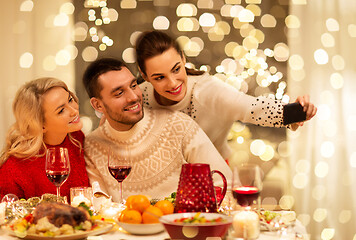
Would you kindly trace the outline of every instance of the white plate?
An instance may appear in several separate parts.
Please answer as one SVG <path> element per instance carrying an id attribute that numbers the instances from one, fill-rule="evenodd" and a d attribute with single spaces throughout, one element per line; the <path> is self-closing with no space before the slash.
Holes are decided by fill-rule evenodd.
<path id="1" fill-rule="evenodd" d="M 283 211 L 271 211 L 269 212 L 274 212 L 278 214 L 280 214 L 275 218 L 277 219 L 272 220 L 271 223 L 267 223 L 265 220 L 261 219 L 260 224 L 261 222 L 261 230 L 264 231 L 276 231 L 280 229 L 282 227 L 287 227 L 292 226 L 295 224 L 296 218 L 296 213 L 293 211 L 285 211 L 281 210 Z M 273 223 L 278 221 L 278 225 L 274 225 Z"/>
<path id="2" fill-rule="evenodd" d="M 90 231 L 80 232 L 74 234 L 66 235 L 61 235 L 53 237 L 43 236 L 31 234 L 29 234 L 22 238 L 20 239 L 39 240 L 73 240 L 86 238 L 86 237 L 94 235 L 99 235 L 105 233 L 109 231 L 113 228 L 113 224 L 111 223 L 103 223 L 103 226 L 94 230 Z M 7 229 L 10 235 L 17 237 L 14 231 Z"/>
<path id="3" fill-rule="evenodd" d="M 161 223 L 145 224 L 137 224 L 118 222 L 120 221 L 117 222 L 120 227 L 129 233 L 137 235 L 146 235 L 155 234 L 164 231 L 164 227 Z"/>

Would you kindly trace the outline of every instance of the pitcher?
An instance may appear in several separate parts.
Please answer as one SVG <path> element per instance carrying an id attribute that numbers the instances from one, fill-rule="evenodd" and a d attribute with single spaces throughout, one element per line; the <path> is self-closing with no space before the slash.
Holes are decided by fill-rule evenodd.
<path id="1" fill-rule="evenodd" d="M 187 163 L 189 164 L 183 164 L 181 171 L 179 183 L 177 193 L 174 212 L 178 213 L 185 212 L 217 212 L 217 206 L 221 206 L 220 205 L 226 193 L 227 188 L 227 184 L 225 176 L 219 171 L 215 170 L 211 171 L 209 164 L 194 163 L 196 164 Z M 222 195 L 220 200 L 217 204 L 217 200 L 215 190 L 213 183 L 212 174 L 215 173 L 219 174 L 222 177 L 224 185 L 221 195 Z"/>

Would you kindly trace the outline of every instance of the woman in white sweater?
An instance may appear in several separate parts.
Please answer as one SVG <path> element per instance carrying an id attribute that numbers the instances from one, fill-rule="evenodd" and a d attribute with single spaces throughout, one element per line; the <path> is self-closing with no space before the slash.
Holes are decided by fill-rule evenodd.
<path id="1" fill-rule="evenodd" d="M 249 96 L 218 79 L 204 72 L 185 68 L 186 59 L 176 40 L 161 31 L 149 31 L 143 33 L 139 38 L 136 44 L 136 54 L 137 62 L 141 75 L 147 81 L 139 85 L 143 91 L 144 104 L 150 108 L 166 108 L 183 112 L 187 114 L 195 120 L 206 133 L 222 156 L 226 159 L 230 154 L 230 150 L 227 143 L 227 135 L 234 121 L 238 120 L 242 122 L 271 127 L 283 127 L 283 104 L 279 101 L 270 98 Z M 317 109 L 309 100 L 309 96 L 299 96 L 296 101 L 300 103 L 303 107 L 303 111 L 306 112 L 306 120 L 310 120 L 316 113 Z M 292 124 L 291 128 L 294 130 L 303 125 L 303 122 Z"/>

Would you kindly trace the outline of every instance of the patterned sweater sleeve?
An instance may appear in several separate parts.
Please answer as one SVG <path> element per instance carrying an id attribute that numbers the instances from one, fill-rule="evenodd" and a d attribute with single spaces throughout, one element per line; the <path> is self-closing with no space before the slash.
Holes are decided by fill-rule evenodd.
<path id="1" fill-rule="evenodd" d="M 105 182 L 103 178 L 98 169 L 96 158 L 95 156 L 98 156 L 97 152 L 97 148 L 94 145 L 95 141 L 94 136 L 90 135 L 85 138 L 84 151 L 85 160 L 86 164 L 86 168 L 90 183 L 92 186 L 93 182 L 98 182 L 102 191 L 106 193 L 108 193 L 107 187 Z M 95 133 L 90 133 L 93 134 Z"/>
<path id="2" fill-rule="evenodd" d="M 188 123 L 187 126 L 186 133 L 183 140 L 183 151 L 184 157 L 188 163 L 206 163 L 210 165 L 211 170 L 218 170 L 222 172 L 230 183 L 232 175 L 231 169 L 226 162 L 219 153 L 208 137 L 195 121 L 186 115 L 180 112 L 181 117 L 186 119 Z M 222 185 L 221 178 L 217 178 L 217 185 Z"/>
<path id="3" fill-rule="evenodd" d="M 237 90 L 237 89 L 215 77 L 211 76 L 207 76 L 201 83 L 198 82 L 199 87 L 196 88 L 195 93 L 199 102 L 204 106 L 205 106 L 211 111 L 215 112 L 217 116 L 228 121 L 236 121 L 238 120 L 245 123 L 251 123 L 257 125 L 271 127 L 283 127 L 283 103 L 280 101 L 265 97 L 254 97 Z"/>

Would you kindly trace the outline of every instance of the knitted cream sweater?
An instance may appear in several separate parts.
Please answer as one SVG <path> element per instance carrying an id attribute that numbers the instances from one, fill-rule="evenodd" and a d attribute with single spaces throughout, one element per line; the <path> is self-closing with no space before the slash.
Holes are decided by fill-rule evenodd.
<path id="1" fill-rule="evenodd" d="M 168 110 L 160 109 L 152 110 L 144 108 L 144 118 L 128 131 L 120 132 L 112 128 L 107 121 L 101 126 L 86 137 L 85 142 L 85 151 L 88 174 L 91 182 L 98 181 L 103 191 L 107 192 L 112 196 L 114 201 L 119 201 L 119 184 L 110 174 L 107 167 L 108 161 L 108 150 L 118 153 L 129 154 L 132 161 L 132 169 L 130 174 L 123 182 L 124 198 L 134 194 L 144 194 L 156 198 L 161 198 L 168 197 L 172 192 L 177 191 L 178 183 L 182 164 L 187 163 L 206 163 L 210 164 L 211 169 L 220 170 L 229 181 L 232 175 L 231 170 L 204 132 L 200 128 L 190 117 L 185 114 Z M 220 185 L 217 180 L 219 176 L 216 179 L 216 184 Z"/>
<path id="2" fill-rule="evenodd" d="M 188 76 L 187 87 L 187 92 L 183 100 L 176 104 L 169 106 L 160 105 L 156 100 L 154 96 L 154 88 L 149 82 L 145 82 L 139 85 L 142 90 L 144 99 L 144 103 L 147 107 L 155 109 L 158 108 L 163 108 L 178 111 L 185 113 L 194 119 L 207 135 L 220 153 L 225 159 L 230 156 L 231 151 L 227 143 L 227 136 L 234 122 L 239 121 L 269 127 L 282 127 L 283 117 L 283 105 L 280 101 L 264 97 L 255 97 L 245 94 L 217 78 L 206 73 L 199 76 Z"/>

